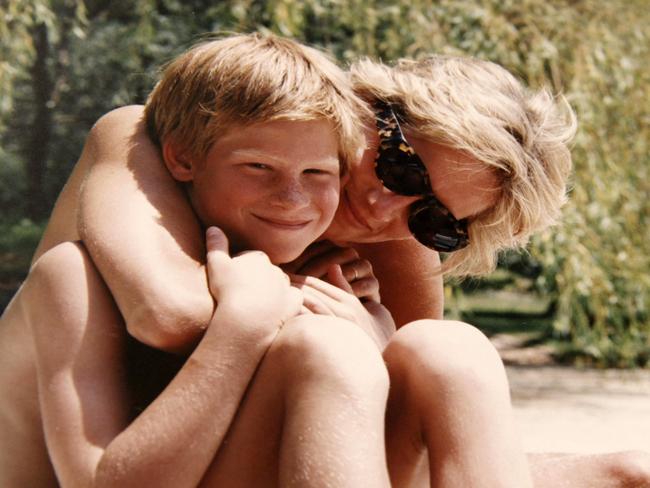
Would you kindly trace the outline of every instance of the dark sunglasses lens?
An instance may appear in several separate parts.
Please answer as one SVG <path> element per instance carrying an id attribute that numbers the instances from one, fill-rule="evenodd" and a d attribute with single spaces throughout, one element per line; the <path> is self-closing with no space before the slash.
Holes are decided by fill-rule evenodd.
<path id="1" fill-rule="evenodd" d="M 430 187 L 428 181 L 428 174 L 422 170 L 420 165 L 412 161 L 410 157 L 397 149 L 387 149 L 380 152 L 376 162 L 376 174 L 386 188 L 398 194 L 407 196 L 422 195 L 426 194 L 430 192 Z"/>
<path id="2" fill-rule="evenodd" d="M 463 222 L 456 221 L 453 217 L 447 214 L 435 205 L 425 200 L 414 203 L 408 222 L 410 231 L 419 242 L 424 245 L 440 252 L 452 252 L 463 248 L 467 246 L 469 242 L 467 233 Z"/>

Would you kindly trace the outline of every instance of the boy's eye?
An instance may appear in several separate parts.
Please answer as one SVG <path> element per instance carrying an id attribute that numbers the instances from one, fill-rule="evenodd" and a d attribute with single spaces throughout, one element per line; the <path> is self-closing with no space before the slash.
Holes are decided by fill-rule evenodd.
<path id="1" fill-rule="evenodd" d="M 332 174 L 332 171 L 328 169 L 318 168 L 311 168 L 304 170 L 304 173 L 309 174 L 323 175 L 327 175 Z"/>
<path id="2" fill-rule="evenodd" d="M 267 165 L 263 163 L 255 162 L 251 162 L 246 164 L 247 167 L 255 169 L 259 169 L 264 170 L 269 169 L 271 168 Z"/>

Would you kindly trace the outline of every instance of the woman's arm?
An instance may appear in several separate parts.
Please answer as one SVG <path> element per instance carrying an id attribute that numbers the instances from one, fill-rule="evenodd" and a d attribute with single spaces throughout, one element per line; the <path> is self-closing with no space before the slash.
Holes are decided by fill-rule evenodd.
<path id="1" fill-rule="evenodd" d="M 173 352 L 188 351 L 197 343 L 209 322 L 214 305 L 208 290 L 204 261 L 205 251 L 201 227 L 183 191 L 164 166 L 157 148 L 147 136 L 140 106 L 131 106 L 112 111 L 97 122 L 89 134 L 87 144 L 94 150 L 85 152 L 79 164 L 89 167 L 81 192 L 78 228 L 81 237 L 124 317 L 129 332 L 140 341 L 155 348 Z"/>
<path id="2" fill-rule="evenodd" d="M 361 245 L 355 246 L 360 255 L 371 262 L 380 286 L 381 302 L 391 312 L 397 328 L 407 323 L 421 319 L 442 319 L 444 308 L 444 297 L 443 280 L 439 270 L 440 260 L 438 253 L 423 246 L 413 239 L 408 239 Z"/>

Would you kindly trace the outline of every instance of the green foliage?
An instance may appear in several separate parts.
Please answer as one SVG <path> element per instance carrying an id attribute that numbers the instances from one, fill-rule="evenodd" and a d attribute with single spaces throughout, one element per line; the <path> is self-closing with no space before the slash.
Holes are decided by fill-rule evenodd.
<path id="1" fill-rule="evenodd" d="M 641 2 L 606 4 L 586 3 L 581 10 L 581 29 L 575 33 L 576 46 L 570 71 L 571 79 L 569 94 L 578 113 L 581 127 L 574 147 L 575 181 L 563 224 L 539 237 L 533 250 L 546 269 L 539 283 L 557 296 L 555 334 L 570 340 L 570 347 L 565 348 L 567 356 L 584 355 L 581 360 L 600 365 L 631 366 L 649 364 L 650 338 L 650 233 L 647 226 L 650 213 L 650 191 L 648 151 L 650 110 L 650 75 L 647 68 L 650 57 L 650 15 Z"/>
<path id="2" fill-rule="evenodd" d="M 30 265 L 31 258 L 36 248 L 46 223 L 35 224 L 25 218 L 20 222 L 9 224 L 0 222 L 0 309 L 4 309 L 21 282 L 24 278 Z"/>
<path id="3" fill-rule="evenodd" d="M 28 75 L 27 70 L 34 57 L 35 53 L 33 38 L 33 31 L 36 26 L 43 24 L 48 27 L 53 43 L 59 42 L 61 38 L 70 34 L 80 37 L 83 36 L 82 26 L 85 20 L 85 3 L 80 0 L 6 0 L 0 4 L 0 38 L 4 39 L 0 47 L 0 124 L 4 122 L 3 118 L 13 107 L 14 83 L 25 79 Z"/>
<path id="4" fill-rule="evenodd" d="M 467 54 L 499 62 L 534 87 L 545 84 L 565 93 L 578 113 L 580 128 L 574 148 L 575 173 L 572 194 L 562 224 L 537 237 L 528 255 L 506 255 L 502 264 L 520 277 L 505 273 L 483 286 L 539 292 L 551 298 L 556 338 L 565 342 L 565 356 L 596 364 L 626 366 L 647 364 L 650 345 L 648 197 L 650 193 L 648 146 L 650 139 L 650 12 L 644 0 L 438 0 L 221 0 L 118 0 L 6 0 L 0 7 L 2 44 L 0 62 L 0 177 L 1 222 L 16 222 L 24 213 L 25 150 L 36 110 L 29 66 L 34 62 L 34 25 L 47 25 L 51 50 L 47 66 L 54 86 L 47 104 L 53 127 L 42 198 L 51 205 L 80 152 L 85 132 L 100 115 L 119 104 L 142 102 L 153 83 L 157 67 L 209 32 L 242 32 L 265 30 L 296 38 L 330 51 L 344 63 L 363 55 L 388 60 L 402 56 L 417 57 L 430 52 Z"/>

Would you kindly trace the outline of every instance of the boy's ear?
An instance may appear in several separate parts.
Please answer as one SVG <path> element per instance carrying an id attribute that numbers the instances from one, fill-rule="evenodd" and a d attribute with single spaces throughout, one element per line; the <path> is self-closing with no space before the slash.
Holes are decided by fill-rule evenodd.
<path id="1" fill-rule="evenodd" d="M 193 180 L 193 164 L 192 159 L 188 152 L 172 139 L 169 139 L 162 143 L 162 155 L 166 166 L 173 177 L 176 181 L 187 182 Z"/>

